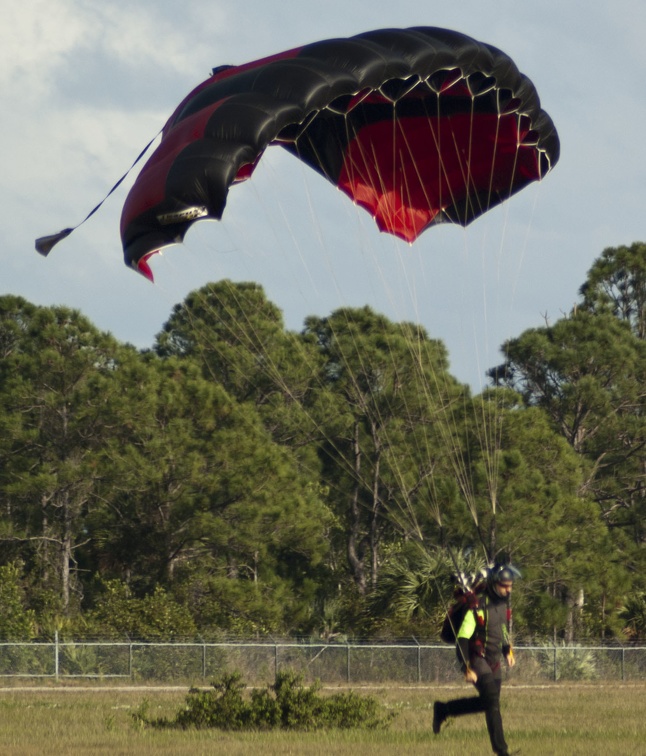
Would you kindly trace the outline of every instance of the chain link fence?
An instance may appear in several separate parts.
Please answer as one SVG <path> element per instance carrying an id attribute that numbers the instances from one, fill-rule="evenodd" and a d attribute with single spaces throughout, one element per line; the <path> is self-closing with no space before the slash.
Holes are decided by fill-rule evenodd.
<path id="1" fill-rule="evenodd" d="M 247 642 L 162 643 L 144 642 L 63 642 L 56 639 L 52 642 L 0 643 L 0 678 L 53 678 L 59 680 L 74 678 L 121 678 L 134 682 L 165 681 L 207 683 L 225 673 L 239 671 L 247 684 L 264 685 L 273 682 L 278 672 L 288 670 L 301 674 L 306 682 L 318 680 L 325 684 L 438 684 L 455 682 L 459 674 L 455 650 L 452 646 L 429 643 L 379 643 Z M 556 645 L 516 646 L 516 667 L 505 673 L 510 680 L 525 683 L 539 683 L 559 681 L 641 681 L 646 679 L 646 647 Z"/>

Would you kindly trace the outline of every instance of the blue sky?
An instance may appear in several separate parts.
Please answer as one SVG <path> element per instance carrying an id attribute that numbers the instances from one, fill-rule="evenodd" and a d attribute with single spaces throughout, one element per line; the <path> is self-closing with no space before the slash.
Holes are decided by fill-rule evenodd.
<path id="1" fill-rule="evenodd" d="M 139 347 L 149 347 L 173 308 L 190 291 L 218 278 L 258 281 L 284 313 L 288 328 L 299 329 L 307 314 L 326 315 L 338 306 L 369 304 L 396 320 L 416 320 L 447 345 L 453 374 L 479 389 L 486 369 L 500 361 L 499 346 L 505 339 L 558 318 L 572 307 L 590 266 L 605 247 L 645 240 L 646 116 L 646 4 L 641 0 L 522 3 L 515 1 L 328 0 L 324 3 L 289 0 L 274 5 L 261 0 L 190 0 L 182 4 L 165 0 L 22 0 L 4 9 L 0 38 L 0 158 L 3 169 L 0 181 L 0 293 L 12 293 L 42 305 L 66 305 L 80 310 L 100 328 Z M 80 222 L 130 165 L 143 146 L 156 134 L 179 100 L 221 63 L 238 64 L 318 39 L 347 36 L 374 28 L 443 25 L 504 49 L 533 81 L 561 137 L 561 161 L 545 181 L 533 186 L 467 228 L 431 228 L 411 247 L 378 232 L 371 221 L 333 187 L 277 148 L 268 150 L 252 180 L 232 189 L 223 223 L 197 223 L 182 244 L 154 259 L 155 286 L 123 266 L 119 233 L 120 209 L 137 169 L 96 215 L 44 258 L 34 251 L 34 238 Z"/>

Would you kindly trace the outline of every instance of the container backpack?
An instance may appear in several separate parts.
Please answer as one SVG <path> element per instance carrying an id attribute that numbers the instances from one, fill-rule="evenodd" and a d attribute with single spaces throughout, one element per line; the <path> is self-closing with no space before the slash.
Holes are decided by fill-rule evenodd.
<path id="1" fill-rule="evenodd" d="M 453 602 L 449 608 L 445 616 L 440 634 L 441 640 L 446 643 L 454 645 L 457 641 L 457 634 L 468 611 L 478 609 L 479 598 L 476 591 L 480 589 L 480 585 L 471 589 L 466 589 L 462 587 L 456 588 L 453 598 Z"/>

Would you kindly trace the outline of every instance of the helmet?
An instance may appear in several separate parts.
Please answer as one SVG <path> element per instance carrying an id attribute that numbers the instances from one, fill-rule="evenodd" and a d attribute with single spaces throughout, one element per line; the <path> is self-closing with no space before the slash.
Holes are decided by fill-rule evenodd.
<path id="1" fill-rule="evenodd" d="M 513 583 L 515 579 L 518 579 L 522 577 L 520 572 L 517 568 L 510 564 L 498 564 L 490 568 L 488 577 L 491 583 L 509 582 Z"/>

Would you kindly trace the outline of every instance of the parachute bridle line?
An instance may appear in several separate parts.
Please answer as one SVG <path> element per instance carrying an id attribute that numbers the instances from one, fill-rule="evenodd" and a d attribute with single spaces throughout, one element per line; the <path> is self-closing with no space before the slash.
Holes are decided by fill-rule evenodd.
<path id="1" fill-rule="evenodd" d="M 161 128 L 157 133 L 140 152 L 130 167 L 112 187 L 98 204 L 86 215 L 84 219 L 74 226 L 66 228 L 55 234 L 50 235 L 38 238 L 35 242 L 35 248 L 40 254 L 46 257 L 56 244 L 67 237 L 91 218 L 103 205 L 109 198 L 121 185 L 135 167 L 143 158 L 162 132 Z"/>

